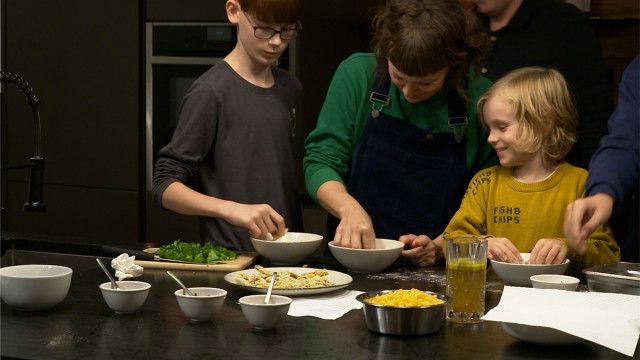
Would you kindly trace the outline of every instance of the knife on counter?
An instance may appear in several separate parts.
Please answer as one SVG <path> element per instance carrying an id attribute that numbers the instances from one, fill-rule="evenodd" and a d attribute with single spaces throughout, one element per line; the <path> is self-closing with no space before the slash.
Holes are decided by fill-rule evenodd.
<path id="1" fill-rule="evenodd" d="M 137 260 L 156 261 L 173 262 L 177 263 L 194 264 L 207 265 L 206 263 L 202 263 L 180 260 L 164 258 L 154 254 L 154 253 L 141 250 L 136 250 L 130 249 L 111 246 L 104 245 L 100 247 L 100 252 L 109 256 L 116 257 L 123 253 L 126 253 L 131 256 L 135 256 Z M 150 248 L 150 249 L 158 250 L 154 248 Z"/>

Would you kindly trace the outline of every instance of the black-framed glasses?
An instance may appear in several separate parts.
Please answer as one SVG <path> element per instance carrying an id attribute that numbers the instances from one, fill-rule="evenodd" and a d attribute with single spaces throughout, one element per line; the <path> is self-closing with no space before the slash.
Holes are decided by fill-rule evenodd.
<path id="1" fill-rule="evenodd" d="M 273 28 L 265 26 L 258 26 L 251 20 L 247 14 L 243 12 L 246 18 L 252 27 L 254 31 L 254 36 L 259 39 L 267 40 L 270 39 L 278 33 L 282 41 L 283 40 L 290 40 L 296 37 L 299 31 L 301 31 L 301 27 L 299 24 L 293 28 L 282 28 L 281 30 L 277 30 Z"/>

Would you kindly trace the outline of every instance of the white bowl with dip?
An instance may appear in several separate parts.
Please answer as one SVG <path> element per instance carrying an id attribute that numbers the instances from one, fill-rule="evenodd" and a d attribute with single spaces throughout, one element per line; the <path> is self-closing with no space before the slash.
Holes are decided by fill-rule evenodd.
<path id="1" fill-rule="evenodd" d="M 118 288 L 112 288 L 111 282 L 102 283 L 99 287 L 105 301 L 110 308 L 119 314 L 123 314 L 134 313 L 140 309 L 145 302 L 149 292 L 151 285 L 148 283 L 140 281 L 116 281 Z"/>
<path id="2" fill-rule="evenodd" d="M 271 295 L 270 302 L 265 304 L 264 301 L 266 295 L 251 295 L 245 296 L 239 299 L 239 303 L 246 319 L 258 330 L 264 330 L 273 328 L 285 317 L 289 309 L 292 299 L 288 297 L 279 295 Z"/>
<path id="3" fill-rule="evenodd" d="M 39 264 L 31 264 L 27 265 L 19 265 L 0 268 L 0 294 L 3 301 L 9 305 L 21 310 L 31 311 L 46 310 L 53 307 L 65 299 L 69 290 L 73 273 L 72 269 L 64 266 Z"/>
<path id="4" fill-rule="evenodd" d="M 189 290 L 195 295 L 192 296 L 185 293 L 183 289 L 176 290 L 174 294 L 180 308 L 183 312 L 192 322 L 211 321 L 221 308 L 227 295 L 227 291 L 219 288 L 205 287 L 190 287 Z"/>

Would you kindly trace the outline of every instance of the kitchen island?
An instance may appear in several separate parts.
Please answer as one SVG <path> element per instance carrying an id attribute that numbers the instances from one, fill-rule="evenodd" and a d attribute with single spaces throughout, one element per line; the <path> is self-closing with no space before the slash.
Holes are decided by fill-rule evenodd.
<path id="1" fill-rule="evenodd" d="M 245 319 L 236 301 L 249 292 L 224 281 L 224 272 L 172 271 L 190 287 L 205 286 L 224 288 L 229 292 L 222 309 L 213 322 L 191 323 L 179 309 L 174 295 L 177 285 L 163 270 L 148 269 L 137 279 L 151 283 L 150 295 L 139 312 L 127 315 L 117 315 L 107 307 L 97 286 L 108 280 L 99 268 L 94 256 L 77 255 L 8 249 L 1 258 L 2 266 L 37 263 L 63 265 L 74 269 L 71 287 L 65 300 L 51 310 L 38 312 L 23 312 L 1 303 L 0 355 L 4 358 L 33 359 L 258 359 L 534 359 L 630 359 L 622 354 L 590 342 L 569 346 L 542 346 L 525 343 L 510 337 L 497 322 L 484 322 L 474 325 L 460 325 L 447 322 L 439 332 L 429 336 L 385 336 L 368 331 L 361 310 L 353 310 L 337 320 L 324 320 L 312 317 L 287 317 L 274 330 L 256 331 Z M 352 273 L 353 282 L 347 289 L 364 291 L 415 287 L 444 293 L 443 269 L 416 269 L 371 275 Z M 488 274 L 487 307 L 496 306 L 502 291 L 494 274 Z M 347 272 L 330 259 L 318 259 L 318 263 L 309 265 Z M 634 358 L 638 358 L 639 351 L 637 347 Z M 104 257 L 105 265 L 111 259 Z"/>

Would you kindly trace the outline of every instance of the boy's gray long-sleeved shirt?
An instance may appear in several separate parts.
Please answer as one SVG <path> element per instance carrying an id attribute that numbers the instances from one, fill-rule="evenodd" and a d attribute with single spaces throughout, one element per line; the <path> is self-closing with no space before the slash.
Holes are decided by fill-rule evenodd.
<path id="1" fill-rule="evenodd" d="M 181 106 L 179 122 L 170 143 L 159 151 L 153 178 L 153 196 L 160 205 L 164 191 L 171 183 L 178 181 L 204 194 L 244 204 L 268 204 L 284 217 L 288 227 L 295 228 L 300 222 L 298 195 L 299 186 L 296 173 L 300 169 L 294 161 L 291 137 L 291 130 L 295 120 L 295 108 L 300 103 L 301 83 L 286 71 L 273 67 L 275 83 L 271 88 L 261 88 L 246 81 L 225 62 L 220 61 L 195 81 L 186 94 Z M 238 250 L 253 250 L 247 231 L 218 218 L 200 217 L 201 240 L 215 243 Z"/>

